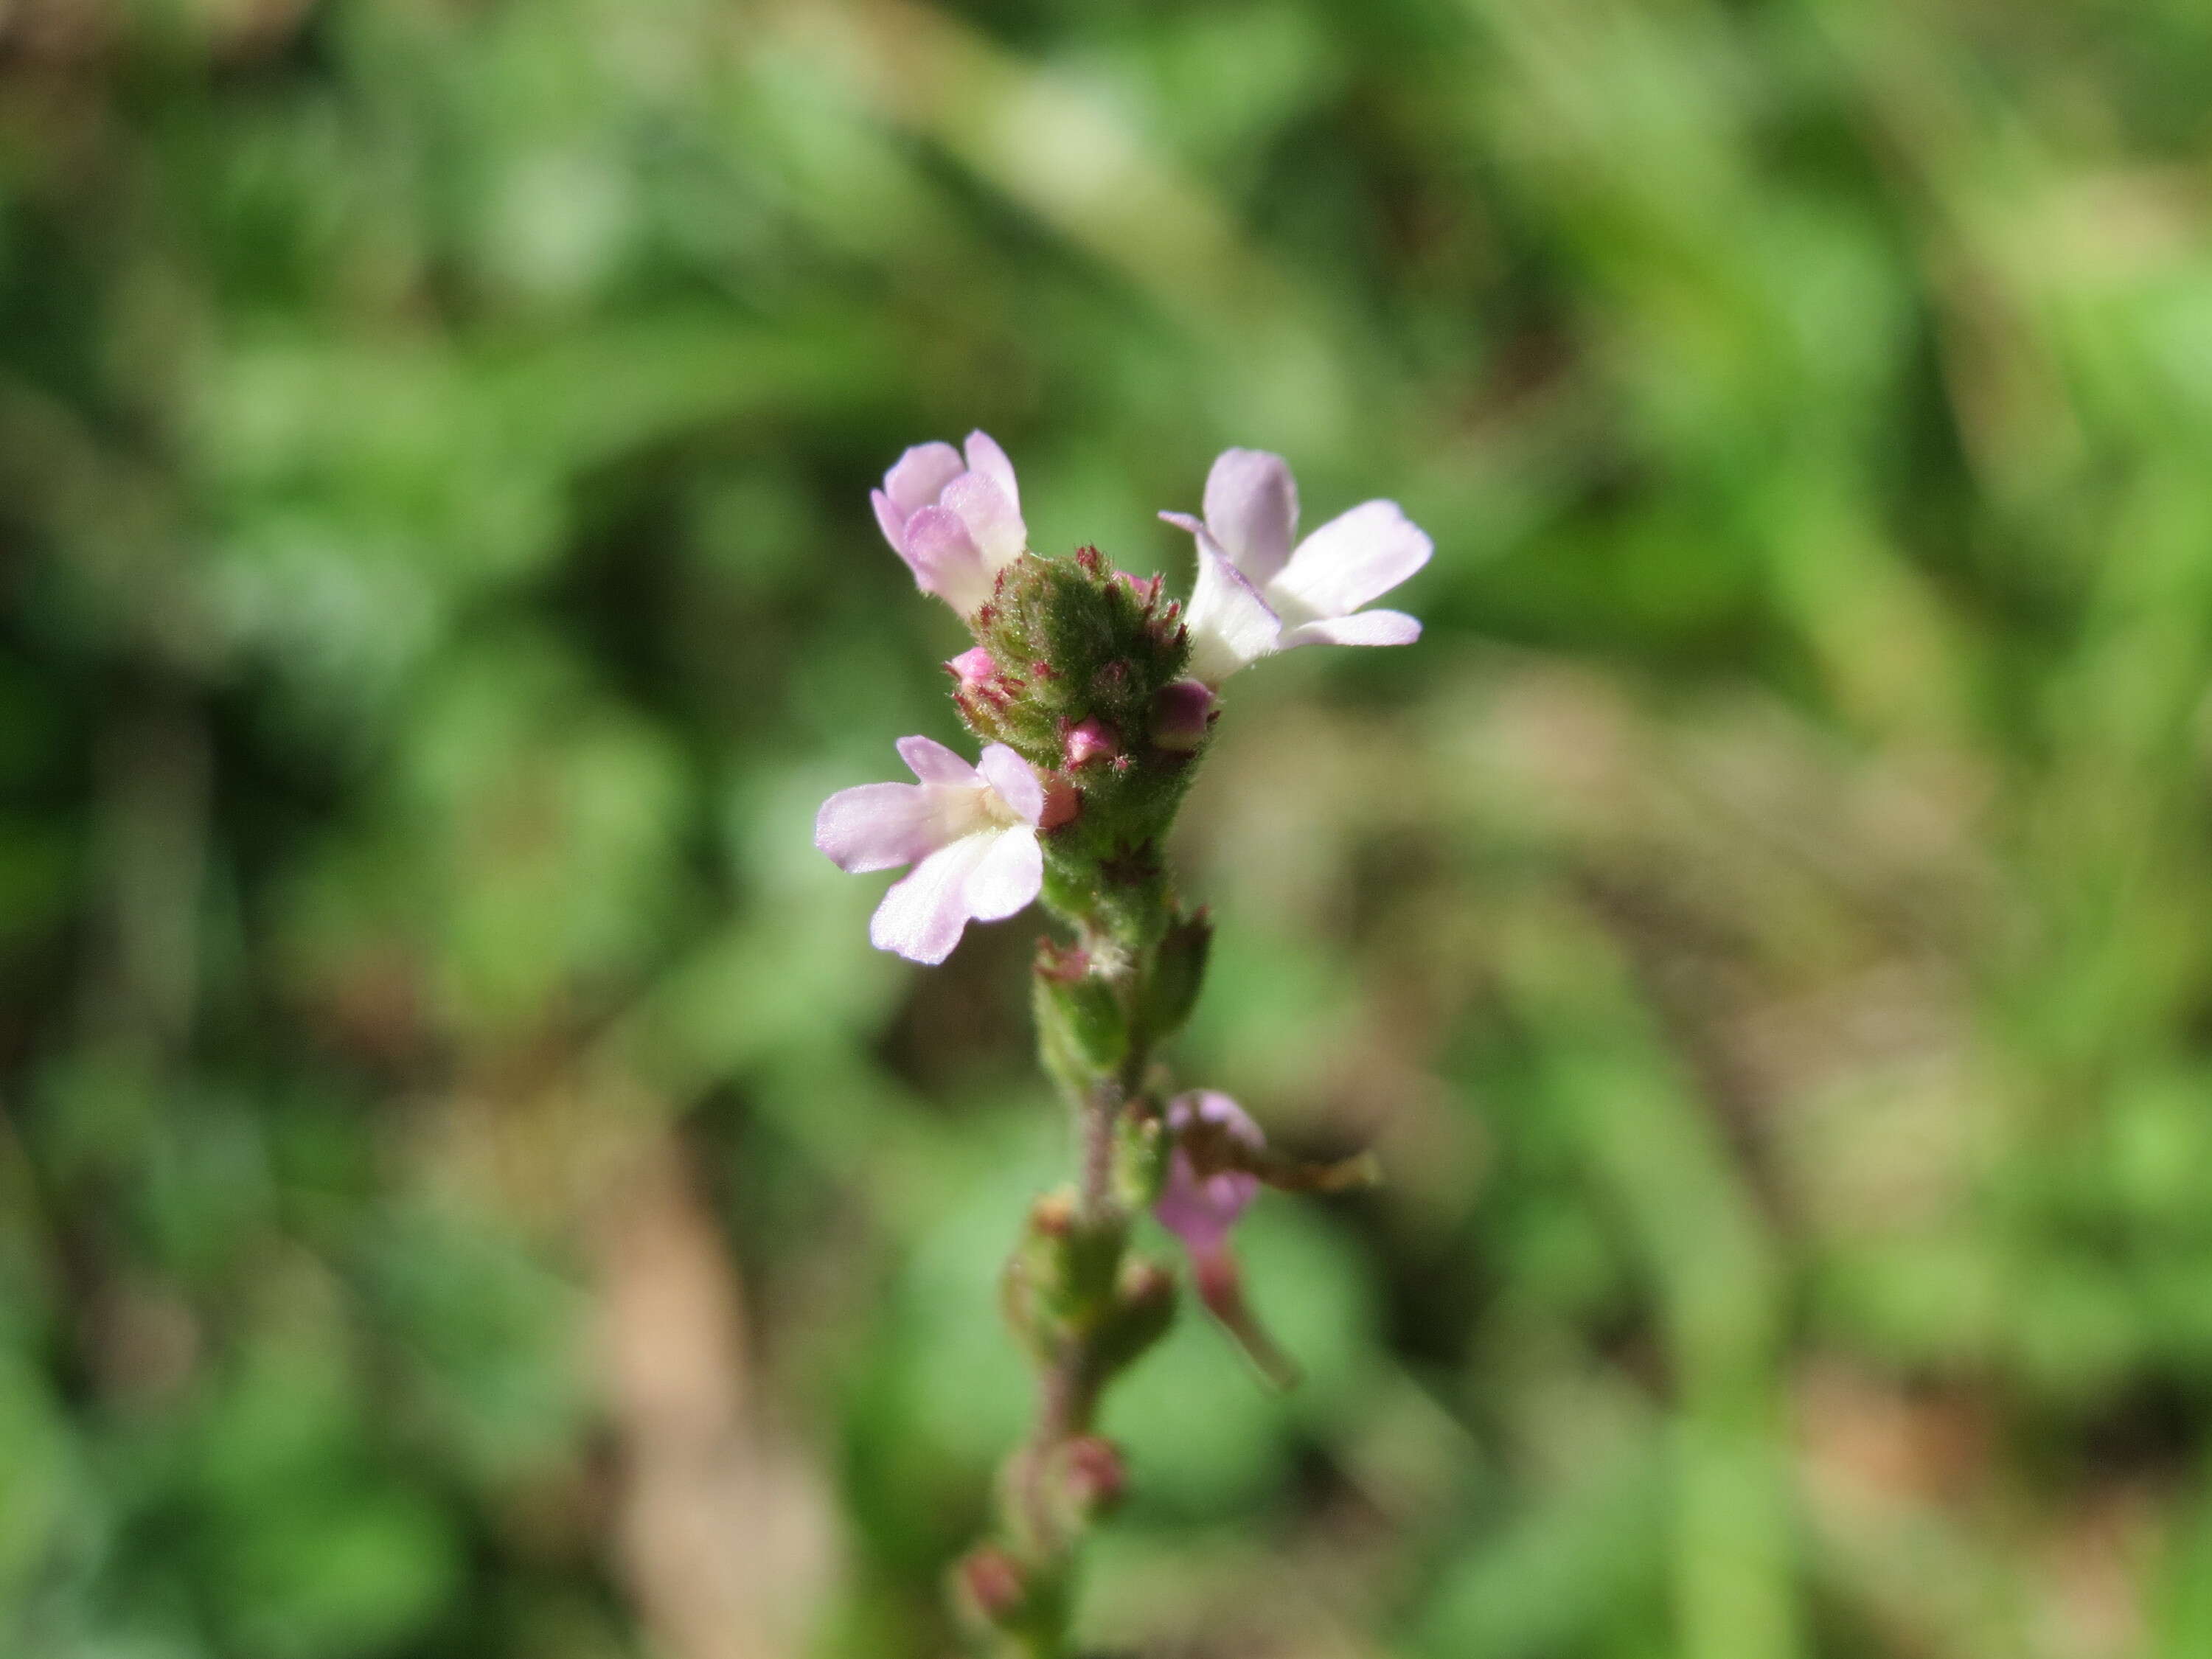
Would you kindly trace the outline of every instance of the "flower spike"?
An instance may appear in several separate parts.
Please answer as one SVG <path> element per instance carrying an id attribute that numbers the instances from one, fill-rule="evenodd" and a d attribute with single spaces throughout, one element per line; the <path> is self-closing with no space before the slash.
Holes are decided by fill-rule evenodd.
<path id="1" fill-rule="evenodd" d="M 1036 901 L 1056 925 L 1036 949 L 1030 989 L 1041 1058 L 1072 1112 L 1079 1153 L 1072 1181 L 1037 1198 L 1000 1281 L 1003 1310 L 1038 1380 L 1035 1431 L 1001 1465 L 994 1533 L 948 1575 L 957 1602 L 976 1631 L 1011 1653 L 1066 1653 L 1082 1540 L 1120 1499 L 1130 1474 L 1121 1450 L 1098 1432 L 1103 1394 L 1167 1332 L 1184 1285 L 1267 1383 L 1288 1388 L 1298 1372 L 1254 1315 L 1231 1237 L 1262 1186 L 1332 1192 L 1374 1179 L 1372 1158 L 1309 1165 L 1269 1147 L 1258 1126 L 1225 1094 L 1171 1094 L 1161 1050 L 1190 1019 L 1211 957 L 1212 921 L 1176 891 L 1164 842 L 1214 734 L 1223 679 L 1256 658 L 1309 643 L 1406 643 L 1420 632 L 1411 616 L 1361 608 L 1422 566 L 1431 544 L 1391 501 L 1368 501 L 1298 540 L 1297 484 L 1279 456 L 1232 449 L 1211 469 L 1200 518 L 1164 514 L 1194 537 L 1199 578 L 1183 605 L 1089 545 L 1057 558 L 1029 550 L 1017 475 L 1004 450 L 978 430 L 962 447 L 927 442 L 905 451 L 871 495 L 878 523 L 921 588 L 951 605 L 973 638 L 943 665 L 960 719 L 982 750 L 976 763 L 921 736 L 896 745 L 915 781 L 842 789 L 818 809 L 816 846 L 848 872 L 908 868 L 884 893 L 869 928 L 874 945 L 927 964 L 945 961 L 972 921 L 998 921 Z M 1140 1246 L 1136 1224 L 1148 1209 L 1188 1254 L 1187 1276 Z"/>

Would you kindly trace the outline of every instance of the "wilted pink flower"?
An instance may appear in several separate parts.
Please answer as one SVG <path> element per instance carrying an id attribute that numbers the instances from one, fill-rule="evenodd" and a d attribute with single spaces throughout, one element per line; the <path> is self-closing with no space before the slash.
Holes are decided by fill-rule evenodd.
<path id="1" fill-rule="evenodd" d="M 1181 1240 L 1192 1258 L 1193 1282 L 1201 1303 L 1268 1382 L 1285 1389 L 1297 1382 L 1298 1370 L 1261 1326 L 1244 1297 L 1241 1272 L 1227 1243 L 1228 1234 L 1261 1187 L 1259 1176 L 1247 1170 L 1225 1168 L 1201 1176 L 1187 1148 L 1191 1140 L 1222 1136 L 1257 1154 L 1266 1148 L 1262 1132 L 1231 1098 L 1216 1091 L 1199 1091 L 1180 1096 L 1170 1103 L 1166 1121 L 1176 1142 L 1164 1188 L 1154 1205 L 1155 1217 Z"/>
<path id="2" fill-rule="evenodd" d="M 1258 657 L 1308 644 L 1397 645 L 1418 640 L 1421 623 L 1406 613 L 1359 608 L 1407 580 L 1429 561 L 1434 544 L 1391 501 L 1376 500 L 1354 507 L 1293 544 L 1299 511 L 1295 481 L 1283 458 L 1266 452 L 1231 448 L 1216 459 L 1205 488 L 1203 523 L 1186 514 L 1163 512 L 1160 517 L 1194 534 L 1198 548 L 1198 577 L 1186 616 L 1193 646 L 1189 672 L 1212 687 Z"/>
<path id="3" fill-rule="evenodd" d="M 920 587 L 945 599 L 963 617 L 971 615 L 990 599 L 999 573 L 1026 550 L 1026 535 L 1014 470 L 999 444 L 978 429 L 965 440 L 965 459 L 948 443 L 931 442 L 908 448 L 884 476 L 884 488 L 872 492 L 871 498 L 883 534 L 911 568 Z"/>
<path id="4" fill-rule="evenodd" d="M 1044 787 L 1025 761 L 1005 744 L 987 745 L 975 767 L 926 736 L 900 739 L 896 747 L 920 782 L 913 785 L 889 782 L 850 787 L 829 798 L 817 816 L 816 846 L 848 873 L 915 866 L 888 890 L 872 920 L 870 936 L 874 945 L 926 964 L 941 963 L 957 945 L 969 920 L 996 921 L 1015 914 L 1038 896 L 1043 863 L 1036 830 L 1047 805 Z"/>
<path id="5" fill-rule="evenodd" d="M 1259 1192 L 1261 1182 L 1255 1175 L 1232 1169 L 1200 1176 L 1182 1142 L 1187 1134 L 1206 1127 L 1256 1151 L 1265 1146 L 1263 1133 L 1231 1097 L 1214 1091 L 1195 1091 L 1177 1097 L 1169 1106 L 1166 1127 L 1177 1144 L 1171 1153 L 1165 1184 L 1154 1204 L 1154 1214 L 1163 1225 L 1178 1237 L 1194 1258 L 1205 1258 L 1218 1253 L 1232 1226 Z"/>

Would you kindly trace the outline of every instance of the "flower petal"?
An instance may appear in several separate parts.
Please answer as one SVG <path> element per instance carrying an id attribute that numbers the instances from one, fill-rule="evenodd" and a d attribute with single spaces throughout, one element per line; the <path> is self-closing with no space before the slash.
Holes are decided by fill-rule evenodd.
<path id="1" fill-rule="evenodd" d="M 1203 1255 L 1218 1248 L 1261 1187 L 1256 1177 L 1239 1172 L 1223 1172 L 1201 1180 L 1194 1175 L 1187 1155 L 1178 1151 L 1171 1155 L 1166 1182 L 1154 1206 L 1154 1214 L 1162 1225 L 1176 1235 L 1194 1255 Z"/>
<path id="2" fill-rule="evenodd" d="M 1298 620 L 1345 617 L 1408 578 L 1427 562 L 1434 548 L 1430 538 L 1409 521 L 1395 501 L 1378 500 L 1358 505 L 1320 527 L 1301 543 L 1285 568 L 1268 586 L 1270 596 L 1292 611 L 1305 613 Z"/>
<path id="3" fill-rule="evenodd" d="M 1419 620 L 1407 614 L 1389 610 L 1369 610 L 1346 617 L 1316 620 L 1286 630 L 1280 640 L 1280 650 L 1316 644 L 1389 646 L 1410 644 L 1419 639 L 1423 627 Z"/>
<path id="4" fill-rule="evenodd" d="M 943 598 L 963 616 L 970 615 L 988 600 L 995 585 L 995 572 L 988 569 L 962 517 L 946 507 L 933 505 L 919 508 L 908 518 L 905 528 L 905 557 L 915 573 L 918 586 Z"/>
<path id="5" fill-rule="evenodd" d="M 887 541 L 905 559 L 905 524 L 908 515 L 905 510 L 900 507 L 881 489 L 870 491 L 871 503 L 879 526 Z"/>
<path id="6" fill-rule="evenodd" d="M 825 801 L 817 815 L 814 840 L 816 847 L 846 872 L 857 873 L 896 867 L 921 860 L 942 843 L 942 815 L 927 787 L 885 781 L 840 791 Z"/>
<path id="7" fill-rule="evenodd" d="M 1026 527 L 1014 503 L 996 482 L 981 472 L 964 472 L 948 484 L 941 495 L 941 505 L 958 515 L 981 555 L 984 567 L 994 579 L 1000 569 L 1020 557 L 1026 546 Z"/>
<path id="8" fill-rule="evenodd" d="M 1282 568 L 1291 551 L 1298 512 L 1296 486 L 1291 470 L 1280 456 L 1267 452 L 1233 448 L 1222 453 L 1210 470 L 1204 494 L 1204 517 L 1206 526 L 1234 564 L 1256 585 L 1263 586 Z"/>
<path id="9" fill-rule="evenodd" d="M 1185 616 L 1193 649 L 1185 672 L 1209 686 L 1216 686 L 1238 668 L 1276 649 L 1281 623 L 1252 584 L 1237 570 L 1204 526 L 1187 515 L 1164 514 L 1160 517 L 1193 533 L 1197 544 L 1198 562 L 1197 578 Z"/>
<path id="10" fill-rule="evenodd" d="M 977 768 L 969 764 L 957 752 L 926 736 L 914 735 L 896 740 L 896 750 L 917 778 L 925 783 L 975 787 L 982 781 Z"/>
<path id="11" fill-rule="evenodd" d="M 966 889 L 970 876 L 994 849 L 1005 830 L 978 830 L 928 854 L 908 874 L 889 889 L 871 921 L 870 937 L 874 946 L 926 964 L 941 963 L 958 942 L 969 917 Z"/>
<path id="12" fill-rule="evenodd" d="M 1194 1122 L 1217 1126 L 1248 1146 L 1256 1149 L 1266 1146 L 1264 1132 L 1233 1097 L 1216 1090 L 1193 1090 L 1177 1097 L 1169 1106 L 1169 1127 L 1178 1130 Z"/>
<path id="13" fill-rule="evenodd" d="M 905 515 L 937 501 L 945 486 L 964 470 L 959 453 L 948 443 L 934 441 L 908 448 L 884 477 L 884 491 L 892 503 Z"/>
<path id="14" fill-rule="evenodd" d="M 1019 493 L 1014 469 L 1001 447 L 987 434 L 979 429 L 970 432 L 964 443 L 968 470 L 988 478 L 998 485 L 1018 512 L 1019 505 Z"/>
<path id="15" fill-rule="evenodd" d="M 999 831 L 991 849 L 967 877 L 964 891 L 967 914 L 978 921 L 994 921 L 1016 914 L 1037 898 L 1042 887 L 1042 854 L 1035 830 L 1024 824 Z"/>
<path id="16" fill-rule="evenodd" d="M 1027 823 L 1035 826 L 1042 817 L 1045 802 L 1045 789 L 1031 767 L 1018 753 L 1006 744 L 993 744 L 985 747 L 976 769 L 1011 810 Z"/>

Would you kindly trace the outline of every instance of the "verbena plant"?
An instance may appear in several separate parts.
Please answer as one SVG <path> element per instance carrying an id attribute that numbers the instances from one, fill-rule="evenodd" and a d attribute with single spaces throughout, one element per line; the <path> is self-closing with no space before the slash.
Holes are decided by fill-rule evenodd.
<path id="1" fill-rule="evenodd" d="M 870 933 L 877 946 L 932 965 L 948 957 L 970 921 L 1000 921 L 1040 901 L 1063 933 L 1040 939 L 1032 975 L 1040 1052 L 1074 1120 L 1075 1178 L 1036 1200 L 1006 1273 L 1006 1310 L 1039 1379 L 1036 1425 L 1001 1471 L 998 1535 L 965 1555 L 953 1576 L 962 1608 L 1000 1651 L 1049 1659 L 1066 1650 L 1080 1536 L 1122 1493 L 1121 1455 L 1094 1430 L 1103 1391 L 1167 1329 L 1177 1293 L 1170 1269 L 1131 1249 L 1132 1220 L 1147 1207 L 1186 1247 L 1199 1299 L 1271 1381 L 1287 1385 L 1295 1373 L 1247 1311 L 1228 1236 L 1261 1185 L 1318 1190 L 1367 1180 L 1369 1161 L 1310 1166 L 1280 1157 L 1236 1101 L 1212 1090 L 1175 1092 L 1158 1051 L 1188 1018 L 1205 976 L 1211 925 L 1177 895 L 1163 856 L 1164 840 L 1214 732 L 1222 682 L 1257 659 L 1304 644 L 1410 644 L 1420 624 L 1405 613 L 1362 608 L 1425 564 L 1432 544 L 1390 501 L 1364 502 L 1297 541 L 1296 483 L 1279 456 L 1231 449 L 1211 469 L 1200 517 L 1163 514 L 1196 538 L 1199 574 L 1188 606 L 1165 598 L 1160 576 L 1138 580 L 1089 547 L 1052 559 L 1029 550 L 1014 469 L 995 441 L 976 431 L 961 452 L 939 442 L 907 450 L 872 497 L 882 531 L 918 580 L 962 614 L 977 643 L 947 664 L 961 719 L 983 747 L 976 763 L 918 734 L 896 744 L 916 782 L 866 784 L 836 793 L 819 811 L 816 845 L 848 872 L 911 866 L 876 910 Z"/>

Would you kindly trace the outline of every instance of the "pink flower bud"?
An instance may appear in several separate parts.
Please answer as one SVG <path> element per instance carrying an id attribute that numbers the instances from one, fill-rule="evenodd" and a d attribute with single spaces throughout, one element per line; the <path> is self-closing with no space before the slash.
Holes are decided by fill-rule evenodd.
<path id="1" fill-rule="evenodd" d="M 1091 971 L 1090 954 L 1079 946 L 1059 942 L 1048 938 L 1039 938 L 1035 971 L 1047 980 L 1059 985 L 1072 985 L 1084 979 Z"/>
<path id="2" fill-rule="evenodd" d="M 1042 1238 L 1066 1238 L 1075 1224 L 1074 1199 L 1068 1191 L 1054 1191 L 1039 1195 L 1032 1203 L 1029 1219 L 1030 1230 Z"/>
<path id="3" fill-rule="evenodd" d="M 1184 753 L 1194 751 L 1203 744 L 1215 713 L 1215 694 L 1206 686 L 1195 679 L 1182 679 L 1164 687 L 1154 697 L 1151 712 L 1151 738 L 1159 749 Z"/>
<path id="4" fill-rule="evenodd" d="M 1164 579 L 1157 574 L 1147 579 L 1140 580 L 1127 571 L 1117 569 L 1114 574 L 1114 580 L 1124 585 L 1141 603 L 1149 605 L 1158 596 Z"/>
<path id="5" fill-rule="evenodd" d="M 1065 738 L 1064 763 L 1068 769 L 1074 770 L 1095 760 L 1110 758 L 1117 752 L 1117 747 L 1110 730 L 1097 718 L 1084 720 L 1067 732 Z"/>
<path id="6" fill-rule="evenodd" d="M 973 688 L 987 684 L 996 675 L 996 665 L 987 650 L 979 645 L 948 660 L 945 665 L 963 688 Z"/>
<path id="7" fill-rule="evenodd" d="M 1044 805 L 1038 823 L 1039 830 L 1049 831 L 1073 821 L 1079 814 L 1082 798 L 1074 785 L 1060 774 L 1044 774 Z"/>
<path id="8" fill-rule="evenodd" d="M 1110 1513 L 1118 1504 L 1127 1486 L 1127 1471 L 1120 1452 L 1112 1442 L 1100 1436 L 1086 1435 L 1073 1438 L 1059 1447 L 1057 1475 L 1062 1500 L 1078 1521 L 1088 1522 Z"/>
<path id="9" fill-rule="evenodd" d="M 1029 1599 L 1030 1587 L 1025 1570 L 1006 1550 L 988 1543 L 974 1549 L 960 1560 L 955 1570 L 956 1581 L 963 1600 L 985 1625 L 994 1626 L 1010 1626 L 1023 1612 Z"/>

